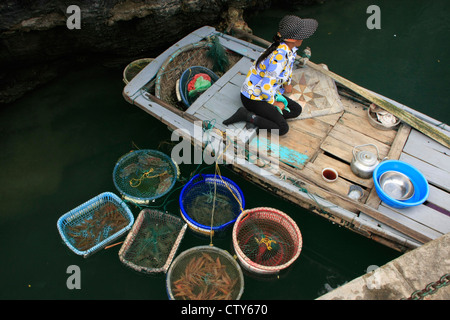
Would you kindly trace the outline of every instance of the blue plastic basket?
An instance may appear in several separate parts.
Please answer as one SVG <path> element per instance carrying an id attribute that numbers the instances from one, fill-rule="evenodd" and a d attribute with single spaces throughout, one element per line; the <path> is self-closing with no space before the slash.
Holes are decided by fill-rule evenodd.
<path id="1" fill-rule="evenodd" d="M 394 208 L 404 208 L 417 206 L 426 201 L 429 195 L 429 186 L 427 180 L 420 171 L 411 165 L 405 162 L 397 160 L 385 160 L 376 167 L 373 173 L 373 178 L 376 191 L 380 199 L 386 204 Z M 414 194 L 409 200 L 398 200 L 391 197 L 383 191 L 379 183 L 379 180 L 382 174 L 387 171 L 396 171 L 404 174 L 410 179 L 414 187 Z"/>
<path id="2" fill-rule="evenodd" d="M 69 249 L 78 255 L 84 256 L 85 258 L 96 252 L 125 234 L 132 226 L 134 222 L 134 216 L 126 204 L 117 196 L 110 192 L 106 192 L 97 196 L 75 208 L 60 217 L 57 222 L 57 228 L 62 239 Z M 77 238 L 83 237 L 93 245 L 83 250 L 77 249 L 74 233 L 77 233 Z M 123 222 L 119 225 L 125 225 L 117 231 L 117 226 L 109 222 L 113 213 Z M 106 216 L 102 221 L 96 214 L 107 206 L 109 210 L 114 208 L 114 212 L 108 211 L 110 216 Z M 97 233 L 94 239 L 94 233 L 84 228 L 88 225 L 102 231 Z M 77 232 L 72 230 L 77 227 Z"/>
<path id="3" fill-rule="evenodd" d="M 213 174 L 198 174 L 191 179 L 183 188 L 179 197 L 179 201 L 181 216 L 192 230 L 204 235 L 214 235 L 215 232 L 222 231 L 229 225 L 234 223 L 239 215 L 245 207 L 245 201 L 244 196 L 241 190 L 234 182 L 227 178 L 222 176 L 217 176 Z M 219 209 L 219 205 L 216 205 L 216 209 L 213 217 L 218 221 L 224 222 L 216 225 L 206 224 L 199 221 L 194 210 L 197 209 L 195 202 L 199 197 L 206 194 L 210 194 L 208 200 L 209 208 L 212 212 L 213 201 L 219 201 L 219 195 L 228 199 L 231 207 L 232 216 L 219 216 L 225 213 Z M 216 197 L 213 196 L 216 191 Z"/>

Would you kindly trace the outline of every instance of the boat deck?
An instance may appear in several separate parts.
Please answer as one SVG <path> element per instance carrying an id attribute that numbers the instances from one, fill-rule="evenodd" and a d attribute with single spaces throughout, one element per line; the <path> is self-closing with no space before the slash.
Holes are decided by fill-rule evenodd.
<path id="1" fill-rule="evenodd" d="M 231 165 L 234 169 L 245 174 L 251 181 L 275 190 L 281 196 L 370 238 L 402 251 L 417 247 L 450 231 L 450 172 L 449 149 L 434 141 L 402 122 L 395 130 L 380 130 L 368 123 L 367 106 L 341 94 L 342 110 L 325 115 L 289 121 L 290 130 L 287 135 L 279 137 L 276 155 L 280 158 L 280 166 L 269 174 L 259 174 L 257 161 Z M 216 131 L 229 133 L 246 145 L 248 161 L 252 153 L 252 147 L 265 142 L 266 137 L 259 137 L 256 130 L 246 130 L 243 122 L 227 127 L 221 123 L 233 114 L 241 105 L 239 95 L 240 87 L 252 62 L 261 52 L 262 48 L 228 36 L 221 37 L 221 42 L 226 48 L 242 55 L 241 59 L 204 93 L 184 112 L 168 106 L 163 102 L 140 91 L 156 74 L 163 61 L 182 45 L 195 42 L 217 31 L 211 28 L 205 27 L 193 33 L 168 50 L 152 62 L 125 87 L 124 95 L 128 101 L 137 105 L 174 129 L 181 128 L 187 130 L 193 137 L 195 120 L 207 121 L 213 124 Z M 430 184 L 430 195 L 425 203 L 417 207 L 405 209 L 394 209 L 381 202 L 376 193 L 372 179 L 362 179 L 353 174 L 350 168 L 354 147 L 368 143 L 376 144 L 380 158 L 398 159 L 411 164 L 422 172 Z M 334 167 L 340 175 L 336 182 L 328 183 L 322 179 L 321 172 L 324 167 Z M 359 201 L 348 198 L 349 187 L 354 184 L 361 186 L 365 192 Z"/>

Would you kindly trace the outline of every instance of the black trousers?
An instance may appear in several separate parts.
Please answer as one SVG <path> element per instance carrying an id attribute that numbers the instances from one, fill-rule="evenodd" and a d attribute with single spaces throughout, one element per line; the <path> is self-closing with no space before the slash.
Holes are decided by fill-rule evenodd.
<path id="1" fill-rule="evenodd" d="M 278 135 L 285 135 L 289 130 L 289 126 L 286 119 L 298 117 L 301 113 L 302 109 L 301 105 L 296 102 L 285 96 L 285 97 L 288 102 L 289 113 L 286 109 L 283 109 L 283 114 L 281 114 L 275 106 L 265 101 L 253 100 L 246 97 L 241 93 L 241 100 L 244 106 L 247 110 L 256 114 L 257 115 L 253 123 L 260 129 L 265 129 L 269 130 L 278 129 L 279 131 Z"/>

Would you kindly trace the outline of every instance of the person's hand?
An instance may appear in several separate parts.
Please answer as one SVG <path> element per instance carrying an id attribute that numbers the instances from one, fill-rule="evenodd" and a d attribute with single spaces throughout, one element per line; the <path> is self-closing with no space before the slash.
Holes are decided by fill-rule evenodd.
<path id="1" fill-rule="evenodd" d="M 283 86 L 285 91 L 285 93 L 291 93 L 292 91 L 292 86 L 290 83 L 289 85 L 287 84 Z"/>
<path id="2" fill-rule="evenodd" d="M 284 103 L 279 101 L 276 101 L 272 104 L 277 107 L 281 110 L 283 110 L 285 107 Z"/>

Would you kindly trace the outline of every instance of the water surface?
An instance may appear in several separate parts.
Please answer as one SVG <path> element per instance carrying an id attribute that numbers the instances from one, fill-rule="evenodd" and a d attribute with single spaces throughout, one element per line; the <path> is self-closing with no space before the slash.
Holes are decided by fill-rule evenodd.
<path id="1" fill-rule="evenodd" d="M 66 75 L 0 110 L 0 192 L 3 201 L 0 215 L 1 281 L 1 299 L 167 299 L 164 275 L 144 276 L 122 265 L 117 256 L 120 246 L 99 252 L 86 259 L 75 255 L 64 246 L 57 231 L 56 224 L 58 217 L 104 191 L 116 192 L 112 178 L 113 166 L 121 156 L 134 149 L 157 149 L 168 153 L 171 134 L 164 125 L 137 107 L 129 104 L 122 97 L 122 70 L 87 66 L 80 70 Z M 294 13 L 319 19 L 320 26 L 315 36 L 304 43 L 312 47 L 314 63 L 325 62 L 331 70 L 359 84 L 447 122 L 450 113 L 445 109 L 450 100 L 445 93 L 448 75 L 448 5 L 446 1 L 335 1 L 313 7 L 297 8 Z M 290 215 L 297 223 L 302 233 L 304 243 L 300 257 L 289 270 L 278 278 L 261 280 L 253 275 L 246 275 L 243 299 L 312 299 L 365 273 L 370 265 L 381 265 L 401 255 L 395 251 L 335 225 L 309 211 L 287 202 L 245 180 L 225 167 L 221 167 L 222 174 L 236 182 L 243 191 L 247 208 L 262 206 L 274 207 Z M 212 166 L 181 165 L 182 176 L 170 197 L 153 203 L 173 214 L 179 215 L 178 198 L 180 188 L 194 172 L 215 173 Z M 289 10 L 281 8 L 264 12 L 248 20 L 256 35 L 270 39 L 279 19 Z M 378 4 L 382 11 L 381 30 L 368 30 L 365 25 L 368 15 L 364 12 L 369 4 Z M 78 265 L 81 271 L 81 290 L 69 290 L 66 285 L 69 265 Z M 194 246 L 210 244 L 210 239 L 187 232 L 179 252 Z M 232 252 L 230 231 L 222 237 L 213 239 L 213 244 Z M 130 206 L 136 218 L 139 207 Z"/>

